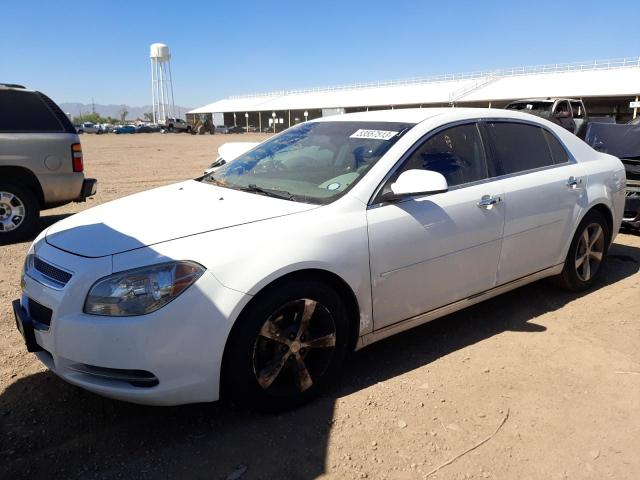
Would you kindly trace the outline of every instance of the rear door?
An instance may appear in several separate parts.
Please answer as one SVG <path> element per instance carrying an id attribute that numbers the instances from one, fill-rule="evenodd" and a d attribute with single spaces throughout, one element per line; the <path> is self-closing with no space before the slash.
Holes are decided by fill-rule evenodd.
<path id="1" fill-rule="evenodd" d="M 386 183 L 392 183 L 404 170 L 421 169 L 436 171 L 444 175 L 449 185 L 449 191 L 439 194 L 412 198 L 396 203 L 373 203 L 367 211 L 370 251 L 370 261 L 375 328 L 378 329 L 492 288 L 496 281 L 497 265 L 504 220 L 504 209 L 501 201 L 503 193 L 498 185 L 488 180 L 492 175 L 487 171 L 485 150 L 476 122 L 443 128 L 425 137 Z"/>
<path id="2" fill-rule="evenodd" d="M 504 193 L 505 224 L 499 263 L 497 284 L 503 284 L 558 264 L 563 262 L 563 248 L 571 237 L 585 199 L 585 185 L 582 167 L 571 156 L 555 134 L 537 125 L 507 121 L 486 121 L 485 130 L 491 146 L 491 160 L 495 165 Z"/>

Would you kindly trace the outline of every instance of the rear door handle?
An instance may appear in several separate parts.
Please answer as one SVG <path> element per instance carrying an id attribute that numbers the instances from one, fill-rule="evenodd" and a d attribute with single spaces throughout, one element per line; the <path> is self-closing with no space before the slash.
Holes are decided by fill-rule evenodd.
<path id="1" fill-rule="evenodd" d="M 477 205 L 479 208 L 483 208 L 489 210 L 493 208 L 493 206 L 497 204 L 502 201 L 502 198 L 499 196 L 483 195 Z"/>
<path id="2" fill-rule="evenodd" d="M 568 180 L 566 184 L 566 185 L 569 189 L 574 190 L 582 186 L 582 179 L 571 176 Z"/>

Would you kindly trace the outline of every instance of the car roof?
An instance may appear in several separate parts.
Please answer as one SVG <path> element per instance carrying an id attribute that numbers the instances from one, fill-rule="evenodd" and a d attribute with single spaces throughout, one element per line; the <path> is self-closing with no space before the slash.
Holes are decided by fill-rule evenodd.
<path id="1" fill-rule="evenodd" d="M 415 124 L 438 117 L 443 117 L 442 120 L 447 122 L 461 120 L 487 118 L 510 118 L 524 120 L 530 122 L 536 122 L 536 117 L 532 118 L 531 114 L 513 110 L 486 108 L 472 108 L 447 107 L 443 108 L 420 108 L 385 110 L 380 110 L 365 112 L 360 112 L 319 118 L 311 121 L 316 122 L 345 121 L 380 122 L 389 122 L 410 123 Z"/>
<path id="2" fill-rule="evenodd" d="M 26 87 L 22 85 L 16 84 L 4 83 L 0 83 L 0 88 L 3 89 L 16 89 L 28 91 L 34 91 L 32 90 L 26 89 Z"/>
<path id="3" fill-rule="evenodd" d="M 546 98 L 537 98 L 521 99 L 510 102 L 510 104 L 518 103 L 535 102 L 539 102 L 552 103 L 558 100 L 567 100 L 571 102 L 582 101 L 579 99 L 559 97 L 548 97 Z"/>

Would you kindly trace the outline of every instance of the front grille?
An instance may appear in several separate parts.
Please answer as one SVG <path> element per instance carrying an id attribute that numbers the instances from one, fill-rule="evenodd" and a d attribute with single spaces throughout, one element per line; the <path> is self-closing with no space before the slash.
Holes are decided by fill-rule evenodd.
<path id="1" fill-rule="evenodd" d="M 72 274 L 56 267 L 44 261 L 36 256 L 34 259 L 34 265 L 35 269 L 43 275 L 65 286 L 71 278 Z"/>
<path id="2" fill-rule="evenodd" d="M 51 324 L 52 310 L 42 305 L 29 297 L 28 302 L 29 314 L 31 318 L 39 323 L 50 327 Z"/>

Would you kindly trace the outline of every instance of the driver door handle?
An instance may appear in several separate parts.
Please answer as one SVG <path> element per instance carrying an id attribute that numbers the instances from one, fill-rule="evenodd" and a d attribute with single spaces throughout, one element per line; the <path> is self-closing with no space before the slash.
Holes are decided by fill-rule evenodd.
<path id="1" fill-rule="evenodd" d="M 483 208 L 487 210 L 489 210 L 493 208 L 493 206 L 501 202 L 502 200 L 501 196 L 483 195 L 477 205 L 479 208 Z"/>

